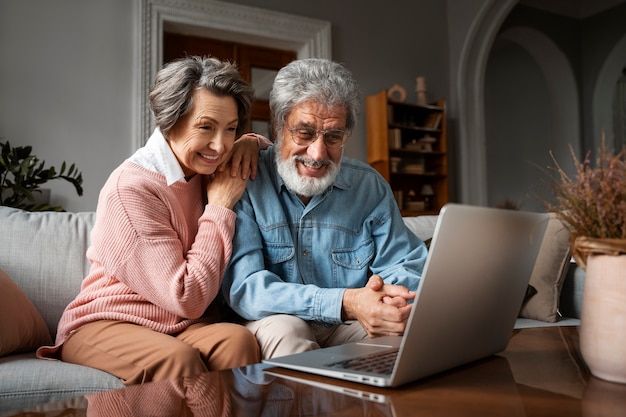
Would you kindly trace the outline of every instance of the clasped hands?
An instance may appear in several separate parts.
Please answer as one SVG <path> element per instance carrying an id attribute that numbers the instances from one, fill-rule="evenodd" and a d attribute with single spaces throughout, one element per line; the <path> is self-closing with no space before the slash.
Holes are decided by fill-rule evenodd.
<path id="1" fill-rule="evenodd" d="M 358 320 L 370 337 L 386 335 L 403 335 L 412 306 L 409 301 L 415 299 L 416 293 L 398 285 L 385 284 L 380 276 L 372 274 L 364 288 L 349 288 L 344 292 L 343 301 L 344 320 Z"/>

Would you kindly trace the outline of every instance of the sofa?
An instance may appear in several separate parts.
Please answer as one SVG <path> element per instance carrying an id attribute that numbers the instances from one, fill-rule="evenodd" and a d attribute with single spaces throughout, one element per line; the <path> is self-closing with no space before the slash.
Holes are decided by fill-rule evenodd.
<path id="1" fill-rule="evenodd" d="M 0 412 L 14 410 L 47 402 L 57 401 L 90 393 L 123 387 L 119 379 L 103 371 L 53 360 L 36 359 L 35 351 L 38 346 L 51 343 L 54 339 L 58 322 L 66 305 L 75 297 L 89 268 L 85 255 L 89 242 L 89 234 L 95 219 L 95 213 L 44 212 L 36 213 L 0 206 L 0 324 Z M 561 227 L 552 231 L 559 239 L 544 239 L 540 256 L 545 255 L 540 269 L 537 265 L 530 280 L 534 290 L 526 300 L 533 308 L 522 307 L 516 327 L 560 325 L 566 324 L 575 325 L 579 322 L 584 272 L 571 263 L 567 249 Z M 438 216 L 405 217 L 406 225 L 425 242 L 431 238 Z"/>

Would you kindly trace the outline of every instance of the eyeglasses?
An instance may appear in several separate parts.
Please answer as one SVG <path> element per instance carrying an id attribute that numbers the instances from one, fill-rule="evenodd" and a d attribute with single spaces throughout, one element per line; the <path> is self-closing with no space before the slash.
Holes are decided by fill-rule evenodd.
<path id="1" fill-rule="evenodd" d="M 346 131 L 338 129 L 320 130 L 304 127 L 287 128 L 287 130 L 291 133 L 291 137 L 294 143 L 300 146 L 308 146 L 316 141 L 320 134 L 322 135 L 325 146 L 329 148 L 342 148 L 349 137 L 349 133 Z"/>

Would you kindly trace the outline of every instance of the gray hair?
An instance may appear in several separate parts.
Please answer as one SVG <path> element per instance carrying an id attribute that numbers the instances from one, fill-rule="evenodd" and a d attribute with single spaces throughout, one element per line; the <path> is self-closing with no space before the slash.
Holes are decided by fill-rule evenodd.
<path id="1" fill-rule="evenodd" d="M 189 56 L 168 63 L 157 73 L 153 87 L 149 95 L 151 109 L 157 125 L 166 139 L 170 131 L 177 121 L 191 109 L 193 92 L 201 87 L 218 96 L 230 96 L 235 99 L 238 109 L 238 118 L 237 137 L 243 133 L 249 120 L 254 94 L 254 90 L 240 75 L 235 64 L 211 57 Z"/>
<path id="2" fill-rule="evenodd" d="M 326 59 L 311 58 L 294 61 L 280 69 L 275 79 L 269 100 L 270 110 L 272 117 L 272 127 L 277 136 L 278 140 L 282 139 L 282 133 L 286 119 L 293 107 L 304 101 L 310 100 L 329 106 L 341 106 L 347 110 L 346 130 L 351 131 L 354 127 L 359 116 L 361 96 L 358 86 L 350 71 L 340 64 Z"/>

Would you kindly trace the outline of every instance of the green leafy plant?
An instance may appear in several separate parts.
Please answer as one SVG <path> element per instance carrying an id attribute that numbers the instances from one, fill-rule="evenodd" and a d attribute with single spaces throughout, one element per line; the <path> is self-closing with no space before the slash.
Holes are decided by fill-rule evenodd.
<path id="1" fill-rule="evenodd" d="M 31 211 L 65 211 L 63 207 L 46 204 L 35 205 L 35 193 L 41 193 L 40 186 L 51 180 L 62 179 L 72 184 L 80 197 L 83 193 L 82 182 L 82 173 L 77 170 L 74 164 L 70 165 L 68 170 L 65 161 L 58 172 L 54 167 L 44 168 L 46 161 L 40 161 L 38 157 L 32 154 L 32 146 L 18 147 L 12 147 L 8 141 L 0 143 L 1 148 L 0 165 L 0 205 L 13 207 Z"/>

